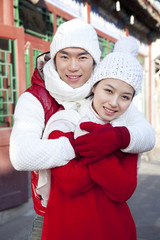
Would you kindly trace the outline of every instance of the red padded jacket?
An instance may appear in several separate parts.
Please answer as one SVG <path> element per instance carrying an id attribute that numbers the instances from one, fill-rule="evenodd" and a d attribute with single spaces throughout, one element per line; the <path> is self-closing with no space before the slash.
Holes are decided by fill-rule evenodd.
<path id="1" fill-rule="evenodd" d="M 31 80 L 31 87 L 30 87 L 25 91 L 30 93 L 33 95 L 39 100 L 42 105 L 44 110 L 45 120 L 45 125 L 51 116 L 52 115 L 58 111 L 64 109 L 62 105 L 59 105 L 56 101 L 49 93 L 46 89 L 45 86 L 44 81 L 41 76 L 37 68 L 36 67 Z M 35 210 L 37 214 L 44 216 L 46 208 L 41 205 L 41 196 L 38 195 L 36 191 L 37 186 L 38 182 L 38 171 L 32 171 L 31 174 L 31 188 L 32 192 L 33 204 Z"/>

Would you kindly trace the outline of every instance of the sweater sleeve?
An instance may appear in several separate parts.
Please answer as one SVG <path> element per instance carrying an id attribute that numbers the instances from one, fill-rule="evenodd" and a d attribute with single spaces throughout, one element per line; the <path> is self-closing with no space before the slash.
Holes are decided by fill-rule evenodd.
<path id="1" fill-rule="evenodd" d="M 57 139 L 51 140 L 45 139 L 41 139 L 44 127 L 44 112 L 43 108 L 41 104 L 32 94 L 28 93 L 22 94 L 17 103 L 14 115 L 14 123 L 10 138 L 10 159 L 13 166 L 16 170 L 25 170 L 29 171 L 46 169 L 53 168 L 57 166 L 61 166 L 67 164 L 69 160 L 73 159 L 75 156 L 74 150 L 71 145 L 68 139 L 64 137 Z"/>
<path id="2" fill-rule="evenodd" d="M 75 159 L 72 159 L 67 165 L 60 167 L 52 169 L 52 171 L 51 171 L 54 177 L 54 179 L 58 184 L 61 189 L 66 193 L 72 197 L 82 193 L 90 189 L 95 186 L 95 184 L 90 177 L 88 166 L 83 165 L 81 162 Z"/>
<path id="3" fill-rule="evenodd" d="M 90 177 L 89 170 L 88 166 L 83 165 L 81 161 L 76 159 L 71 160 L 69 163 L 64 166 L 58 167 L 51 170 L 51 173 L 54 179 L 62 190 L 66 193 L 71 196 L 75 196 L 88 190 L 94 186 L 95 184 Z M 54 131 L 50 133 L 49 138 L 58 138 L 62 136 L 64 136 L 69 139 L 73 147 L 74 145 L 74 140 L 73 133 L 70 132 L 64 133 L 60 131 Z"/>
<path id="4" fill-rule="evenodd" d="M 111 199 L 115 201 L 121 202 L 126 201 L 129 199 L 135 190 L 137 183 L 137 155 L 135 154 L 123 154 L 119 153 L 118 157 L 114 154 L 98 162 L 89 165 L 89 169 L 91 178 L 98 184 L 102 187 L 106 195 Z"/>
<path id="5" fill-rule="evenodd" d="M 126 127 L 128 128 L 130 135 L 130 143 L 127 148 L 123 149 L 121 149 L 121 151 L 131 153 L 140 153 L 152 150 L 155 144 L 155 134 L 154 130 L 147 120 L 144 117 L 138 110 L 133 103 L 132 103 L 129 108 L 126 115 L 126 120 L 127 124 Z"/>

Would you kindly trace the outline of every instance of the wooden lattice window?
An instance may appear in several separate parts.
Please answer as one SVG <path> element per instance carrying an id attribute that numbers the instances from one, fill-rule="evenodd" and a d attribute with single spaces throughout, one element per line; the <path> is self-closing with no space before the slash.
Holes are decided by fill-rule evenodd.
<path id="1" fill-rule="evenodd" d="M 30 51 L 28 47 L 25 51 L 25 58 L 26 74 L 26 86 L 27 88 L 31 86 L 31 81 L 30 66 Z M 37 58 L 41 53 L 42 55 L 42 51 L 37 49 L 33 49 L 33 70 L 34 70 L 36 66 L 36 62 Z"/>
<path id="2" fill-rule="evenodd" d="M 0 38 L 0 128 L 2 128 L 11 127 L 13 123 L 13 114 L 17 100 L 17 91 L 16 70 L 16 64 L 15 47 L 15 43 L 13 40 Z"/>
<path id="3" fill-rule="evenodd" d="M 67 21 L 67 20 L 60 16 L 57 16 L 56 19 L 56 24 L 57 28 L 62 24 Z"/>
<path id="4" fill-rule="evenodd" d="M 108 40 L 102 37 L 98 36 L 100 47 L 102 54 L 101 55 L 101 59 L 103 59 L 108 53 L 112 52 L 114 46 L 114 42 Z"/>
<path id="5" fill-rule="evenodd" d="M 20 26 L 24 28 L 25 32 L 31 35 L 38 37 L 47 41 L 52 41 L 53 35 L 53 13 L 49 12 L 46 7 L 47 6 L 41 6 L 37 4 L 35 5 L 29 1 L 27 0 L 14 0 L 14 20 L 15 26 L 19 27 Z"/>

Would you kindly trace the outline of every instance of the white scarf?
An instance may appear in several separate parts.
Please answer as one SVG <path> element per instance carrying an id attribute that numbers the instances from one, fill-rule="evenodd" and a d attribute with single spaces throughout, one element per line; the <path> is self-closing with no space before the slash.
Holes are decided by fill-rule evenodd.
<path id="1" fill-rule="evenodd" d="M 46 88 L 49 92 L 52 97 L 60 104 L 62 104 L 66 110 L 74 109 L 77 110 L 83 102 L 86 97 L 90 95 L 91 91 L 91 81 L 92 75 L 90 78 L 87 82 L 80 87 L 74 89 L 62 80 L 60 78 L 55 68 L 55 66 L 53 62 L 53 60 L 49 60 L 45 65 L 43 70 L 44 74 L 45 84 Z"/>

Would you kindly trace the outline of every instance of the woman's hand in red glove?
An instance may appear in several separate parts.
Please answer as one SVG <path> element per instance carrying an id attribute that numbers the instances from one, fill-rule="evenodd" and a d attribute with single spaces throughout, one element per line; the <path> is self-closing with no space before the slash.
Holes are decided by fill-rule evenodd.
<path id="1" fill-rule="evenodd" d="M 130 141 L 130 135 L 128 129 L 125 127 L 116 127 L 110 126 L 112 125 L 108 123 L 104 125 L 98 124 L 91 122 L 80 123 L 80 128 L 83 130 L 88 131 L 89 133 L 79 137 L 75 140 L 75 150 L 79 155 L 88 158 L 83 162 L 87 164 L 95 162 L 106 157 L 111 154 L 120 149 L 126 148 L 129 145 Z"/>

